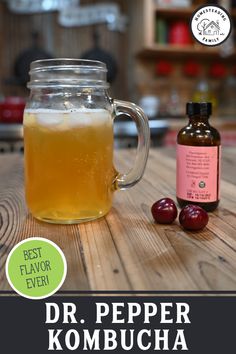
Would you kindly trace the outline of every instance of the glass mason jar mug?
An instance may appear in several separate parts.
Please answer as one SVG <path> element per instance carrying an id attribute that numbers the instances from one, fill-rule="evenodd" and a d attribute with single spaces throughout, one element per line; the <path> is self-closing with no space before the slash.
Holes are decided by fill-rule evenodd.
<path id="1" fill-rule="evenodd" d="M 148 120 L 140 108 L 132 103 L 111 99 L 106 92 L 108 85 L 106 81 L 106 66 L 103 62 L 75 59 L 50 59 L 31 62 L 29 87 L 31 90 L 30 97 L 25 109 L 24 116 L 25 175 L 26 200 L 28 207 L 34 217 L 47 222 L 64 224 L 77 223 L 98 218 L 106 214 L 111 209 L 113 190 L 130 188 L 139 181 L 143 175 L 148 155 L 150 134 Z M 138 145 L 134 167 L 126 174 L 119 174 L 113 166 L 113 118 L 123 114 L 128 115 L 135 121 L 138 132 Z"/>

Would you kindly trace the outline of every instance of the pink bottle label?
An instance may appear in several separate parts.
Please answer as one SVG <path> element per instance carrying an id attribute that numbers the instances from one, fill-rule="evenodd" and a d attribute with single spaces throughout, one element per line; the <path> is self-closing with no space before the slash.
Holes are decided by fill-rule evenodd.
<path id="1" fill-rule="evenodd" d="M 219 187 L 220 173 L 221 147 L 219 146 L 210 147 L 204 146 L 189 146 L 177 144 L 177 197 L 186 200 L 197 202 L 213 202 L 219 200 Z"/>

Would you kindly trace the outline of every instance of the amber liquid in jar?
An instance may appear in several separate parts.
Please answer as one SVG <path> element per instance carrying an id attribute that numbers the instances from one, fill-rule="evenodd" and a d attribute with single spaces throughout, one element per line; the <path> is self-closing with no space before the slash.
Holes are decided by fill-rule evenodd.
<path id="1" fill-rule="evenodd" d="M 186 108 L 189 119 L 189 124 L 180 130 L 177 137 L 177 200 L 181 208 L 189 204 L 196 204 L 208 211 L 214 211 L 217 207 L 219 203 L 219 190 L 220 168 L 221 141 L 219 132 L 209 124 L 208 120 L 212 110 L 211 103 L 205 102 L 196 103 L 188 102 Z"/>
<path id="2" fill-rule="evenodd" d="M 113 166 L 113 135 L 112 120 L 108 111 L 100 109 L 78 109 L 73 112 L 69 111 L 43 110 L 39 111 L 25 110 L 24 119 L 25 165 L 26 200 L 30 210 L 37 219 L 57 223 L 71 223 L 77 220 L 90 220 L 105 215 L 111 207 L 112 199 L 112 185 L 117 173 Z"/>

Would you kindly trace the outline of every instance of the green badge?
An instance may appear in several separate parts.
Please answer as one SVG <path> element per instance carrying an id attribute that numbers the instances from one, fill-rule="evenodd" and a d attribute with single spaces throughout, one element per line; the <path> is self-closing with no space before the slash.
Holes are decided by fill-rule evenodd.
<path id="1" fill-rule="evenodd" d="M 65 279 L 67 271 L 67 265 L 65 257 L 60 248 L 53 242 L 44 238 L 34 237 L 22 241 L 15 246 L 13 248 L 8 256 L 6 264 L 6 275 L 9 283 L 14 290 L 19 294 L 27 298 L 34 299 L 42 299 L 53 295 L 62 285 Z"/>

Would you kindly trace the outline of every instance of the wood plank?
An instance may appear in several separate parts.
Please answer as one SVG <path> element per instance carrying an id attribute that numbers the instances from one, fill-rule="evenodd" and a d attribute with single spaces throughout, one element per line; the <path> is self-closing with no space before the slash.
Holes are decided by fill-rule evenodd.
<path id="1" fill-rule="evenodd" d="M 140 212 L 135 204 L 126 208 L 125 203 L 121 203 L 118 208 L 113 208 L 112 212 L 107 217 L 115 241 L 119 252 L 125 265 L 127 273 L 132 284 L 132 288 L 136 290 L 143 290 L 162 289 L 169 290 L 174 288 L 177 289 L 196 289 L 195 285 L 192 281 L 188 273 L 180 262 L 178 257 L 165 237 L 162 226 L 156 233 L 156 226 L 145 217 L 145 212 Z M 119 225 L 116 224 L 119 219 Z M 139 217 L 134 217 L 135 214 Z"/>
<path id="2" fill-rule="evenodd" d="M 0 289 L 10 289 L 5 277 L 4 267 L 7 255 L 12 247 L 22 239 L 32 236 L 42 236 L 56 242 L 65 254 L 68 264 L 68 275 L 63 287 L 66 290 L 223 290 L 236 290 L 236 206 L 235 169 L 229 167 L 235 164 L 236 149 L 224 149 L 223 162 L 227 169 L 222 171 L 222 198 L 219 208 L 213 213 L 209 213 L 210 219 L 206 228 L 199 232 L 187 232 L 182 229 L 177 220 L 171 225 L 159 225 L 153 221 L 150 209 L 153 202 L 164 196 L 175 198 L 175 149 L 151 149 L 146 171 L 141 182 L 131 189 L 115 193 L 113 207 L 107 216 L 96 221 L 77 225 L 52 225 L 37 221 L 28 213 L 24 199 L 23 174 L 23 156 L 16 154 L 0 155 Z M 135 156 L 135 150 L 118 150 L 115 155 L 116 165 L 124 173 L 132 167 Z"/>
<path id="3" fill-rule="evenodd" d="M 223 197 L 220 208 L 214 213 L 210 213 L 210 219 L 209 226 L 205 231 L 195 234 L 183 231 L 176 221 L 172 226 L 164 226 L 164 237 L 169 240 L 171 247 L 171 251 L 175 250 L 176 255 L 186 267 L 191 275 L 193 284 L 194 280 L 200 289 L 234 289 L 235 287 L 235 278 L 233 269 L 235 269 L 235 252 L 232 246 L 235 242 L 235 235 L 236 219 L 234 214 L 225 208 L 228 206 L 235 207 L 235 185 L 222 182 L 223 196 L 226 190 L 231 191 L 232 203 L 227 198 Z M 165 156 L 163 160 L 163 150 L 151 150 L 146 172 L 141 183 L 142 188 L 134 187 L 138 189 L 135 194 L 135 198 L 138 205 L 143 203 L 149 216 L 149 223 L 151 222 L 150 207 L 154 201 L 164 196 L 169 196 L 175 198 L 175 162 L 173 158 Z M 131 163 L 133 159 L 132 153 L 125 153 L 127 168 Z M 156 225 L 157 233 L 156 237 L 161 237 L 160 229 L 162 225 Z M 168 284 L 172 284 L 175 290 L 177 285 L 168 279 Z M 183 279 L 179 276 L 179 280 L 182 284 Z M 219 236 L 214 235 L 217 229 Z M 170 155 L 174 155 L 173 149 Z M 203 242 L 207 239 L 208 243 Z M 194 289 L 192 284 L 190 288 Z M 222 266 L 225 261 L 226 265 Z M 170 175 L 174 177 L 170 179 Z"/>
<path id="4" fill-rule="evenodd" d="M 146 46 L 136 53 L 140 58 L 144 58 L 157 59 L 161 57 L 171 57 L 175 54 L 175 58 L 192 57 L 197 55 L 202 58 L 206 59 L 214 57 L 220 58 L 220 52 L 218 48 L 206 48 L 202 49 L 197 45 L 169 45 L 153 43 L 152 45 Z M 236 52 L 234 51 L 231 55 L 224 59 L 228 60 L 227 61 L 231 60 L 232 61 L 235 57 Z"/>
<path id="5" fill-rule="evenodd" d="M 105 217 L 96 221 L 79 225 L 80 233 L 81 234 L 80 238 L 83 251 L 83 255 L 87 266 L 87 272 L 90 284 L 92 289 L 110 290 L 114 289 L 123 290 L 130 290 L 131 288 L 130 282 L 128 278 L 121 259 L 117 251 L 110 228 Z"/>
<path id="6" fill-rule="evenodd" d="M 10 289 L 6 280 L 4 267 L 7 255 L 15 244 L 28 237 L 35 236 L 48 238 L 58 244 L 65 254 L 68 262 L 68 276 L 64 284 L 64 289 L 88 289 L 89 287 L 87 278 L 80 251 L 77 227 L 73 226 L 49 225 L 35 220 L 32 216 L 28 214 L 24 199 L 23 178 L 23 156 L 15 154 L 9 154 L 0 156 L 0 172 L 1 176 L 0 181 L 0 258 L 0 289 Z"/>

